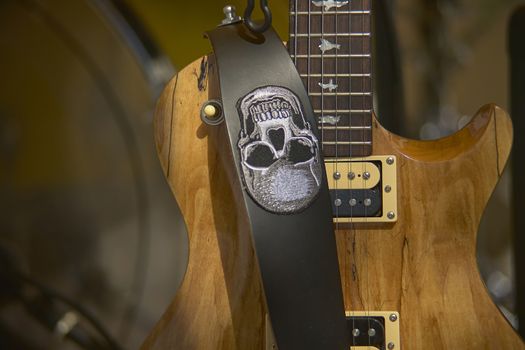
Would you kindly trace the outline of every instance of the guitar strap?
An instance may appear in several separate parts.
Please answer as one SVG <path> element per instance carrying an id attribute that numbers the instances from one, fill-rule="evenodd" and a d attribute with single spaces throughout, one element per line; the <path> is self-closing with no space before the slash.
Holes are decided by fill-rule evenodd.
<path id="1" fill-rule="evenodd" d="M 322 157 L 315 117 L 302 81 L 291 59 L 277 34 L 271 29 L 257 36 L 247 30 L 243 24 L 221 26 L 207 34 L 212 44 L 217 63 L 223 112 L 230 144 L 251 228 L 252 238 L 260 270 L 263 287 L 276 341 L 280 350 L 296 349 L 309 350 L 341 350 L 349 348 L 349 331 L 346 324 L 329 194 Z"/>

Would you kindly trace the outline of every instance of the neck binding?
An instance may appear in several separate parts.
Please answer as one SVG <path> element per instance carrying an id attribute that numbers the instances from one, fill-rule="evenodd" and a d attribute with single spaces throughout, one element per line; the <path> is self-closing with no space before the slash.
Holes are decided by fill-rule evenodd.
<path id="1" fill-rule="evenodd" d="M 325 157 L 359 157 L 371 155 L 372 150 L 372 137 L 371 132 L 372 116 L 371 47 L 371 0 L 356 0 L 344 1 L 290 0 L 290 28 L 289 51 L 306 87 L 317 118 Z"/>

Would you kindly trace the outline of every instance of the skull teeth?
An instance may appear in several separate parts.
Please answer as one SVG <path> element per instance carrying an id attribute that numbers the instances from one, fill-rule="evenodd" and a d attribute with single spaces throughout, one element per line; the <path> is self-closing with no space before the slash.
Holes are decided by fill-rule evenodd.
<path id="1" fill-rule="evenodd" d="M 285 119 L 289 118 L 292 114 L 289 110 L 284 110 L 280 111 L 275 111 L 263 113 L 258 113 L 252 114 L 252 118 L 257 122 L 261 122 L 271 120 L 281 119 Z"/>
<path id="2" fill-rule="evenodd" d="M 292 116 L 291 106 L 287 101 L 283 101 L 278 99 L 275 99 L 270 101 L 258 103 L 254 105 L 250 106 L 249 110 L 252 117 L 255 122 L 260 122 L 269 120 L 280 119 L 284 119 L 288 118 Z"/>

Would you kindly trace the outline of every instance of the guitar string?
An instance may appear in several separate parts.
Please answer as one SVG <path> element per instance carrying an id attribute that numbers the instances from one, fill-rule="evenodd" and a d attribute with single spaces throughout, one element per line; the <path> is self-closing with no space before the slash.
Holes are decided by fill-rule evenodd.
<path id="1" fill-rule="evenodd" d="M 311 29 L 311 4 L 308 0 L 308 19 L 307 30 L 308 34 L 307 45 L 307 63 L 306 61 L 307 67 L 307 91 L 309 96 L 310 96 L 311 72 L 311 64 L 310 60 L 311 52 L 311 37 L 310 33 Z M 322 144 L 323 136 L 321 136 L 321 146 Z M 314 116 L 315 118 L 315 114 L 314 112 Z M 296 13 L 298 12 L 297 10 Z"/>
<path id="2" fill-rule="evenodd" d="M 308 2 L 308 50 L 307 71 L 308 69 L 307 80 L 308 94 L 310 94 L 311 68 L 311 5 L 312 3 Z M 298 11 L 297 0 L 295 0 L 296 7 L 295 22 L 295 44 L 294 51 L 295 55 L 294 60 L 297 65 L 297 48 L 298 44 L 297 31 Z M 336 124 L 335 154 L 336 156 L 336 171 L 338 171 L 338 125 Z M 352 76 L 350 74 L 349 78 L 349 109 L 352 110 Z M 321 52 L 321 83 L 324 84 L 324 51 Z M 324 113 L 324 90 L 321 86 L 321 121 L 323 121 Z M 366 243 L 365 248 L 366 263 L 365 265 L 367 285 L 369 280 L 368 256 L 366 256 L 368 251 Z M 323 5 L 321 16 L 321 38 L 324 39 L 324 7 Z M 338 31 L 337 8 L 336 6 L 335 17 L 335 26 L 336 46 L 338 43 Z M 338 98 L 336 89 L 335 98 L 335 114 L 336 120 L 338 115 Z M 365 25 L 366 15 L 362 14 L 361 32 L 365 33 Z M 365 139 L 364 128 L 361 132 L 362 144 L 362 151 L 364 155 L 365 147 L 364 143 Z M 366 313 L 368 322 L 368 327 L 370 330 L 370 312 L 367 300 Z M 352 16 L 348 13 L 349 27 L 350 34 L 352 31 Z M 351 113 L 349 113 L 350 141 L 352 141 L 351 127 L 352 126 Z M 336 65 L 335 75 L 337 80 L 338 66 L 337 57 L 337 53 L 335 56 L 335 67 Z M 364 78 L 362 78 L 361 85 L 361 92 L 365 93 L 365 85 Z M 352 73 L 352 60 L 349 56 L 349 74 Z M 361 62 L 361 73 L 365 73 L 364 58 Z M 323 123 L 319 123 L 321 127 L 322 134 L 321 138 L 322 142 L 324 138 L 324 132 Z M 351 55 L 351 35 L 349 35 L 349 50 L 348 54 Z M 365 50 L 364 37 L 361 46 L 363 54 Z M 355 318 L 352 318 L 352 329 L 355 329 Z M 367 0 L 362 0 L 362 9 L 364 12 L 366 5 L 363 3 Z M 353 218 L 353 208 L 351 205 L 350 212 L 350 217 Z M 336 219 L 339 219 L 339 212 L 336 206 Z M 353 146 L 352 142 L 349 145 L 351 156 Z M 368 344 L 371 345 L 371 337 L 368 333 Z M 363 94 L 361 104 L 365 107 L 364 102 L 365 98 Z M 352 188 L 352 184 L 347 176 L 350 190 Z M 366 171 L 366 167 L 362 167 L 361 175 Z M 367 216 L 367 208 L 365 205 L 365 223 Z M 369 300 L 369 289 L 367 288 L 367 298 Z M 340 223 L 336 222 L 336 231 Z M 355 345 L 355 340 L 352 336 L 352 341 Z M 355 231 L 354 225 L 352 225 L 353 230 Z"/>
<path id="3" fill-rule="evenodd" d="M 366 300 L 366 304 L 368 327 L 368 345 L 371 346 L 371 336 L 370 329 L 371 331 L 370 316 L 370 285 L 369 262 L 369 251 L 368 253 L 369 245 L 368 236 L 365 234 L 365 251 L 364 249 L 366 264 L 366 292 L 367 296 Z M 361 33 L 365 33 L 365 23 L 367 20 L 371 20 L 369 11 L 368 15 L 366 12 L 371 10 L 370 0 L 361 0 L 362 4 L 362 14 Z M 361 97 L 362 109 L 366 111 L 365 99 L 366 101 L 365 88 L 365 79 L 361 79 Z M 365 41 L 369 43 L 370 36 L 363 36 L 361 42 L 361 54 L 365 54 Z M 361 129 L 362 139 L 362 156 L 365 156 L 365 133 L 364 129 Z M 368 207 L 365 203 L 364 208 L 364 224 L 367 225 L 368 213 Z M 365 62 L 366 58 L 361 58 L 361 72 L 364 73 L 365 69 Z M 362 162 L 362 169 L 363 179 L 365 173 L 367 170 L 365 162 Z M 365 193 L 364 200 L 366 200 L 368 196 L 365 194 L 369 191 L 366 188 L 364 192 Z M 364 121 L 360 124 L 364 124 Z M 369 47 L 371 50 L 370 44 Z M 369 112 L 365 112 L 365 114 Z"/>
<path id="4" fill-rule="evenodd" d="M 348 26 L 348 30 L 349 34 L 348 38 L 348 54 L 350 55 L 352 51 L 352 17 L 351 13 L 353 6 L 353 0 L 349 3 Z M 353 109 L 352 104 L 352 60 L 350 56 L 348 59 L 349 67 L 348 74 L 349 72 L 348 82 L 349 86 L 348 105 L 350 111 Z M 348 114 L 348 120 L 349 132 L 350 136 L 349 139 L 350 143 L 349 150 L 349 156 L 353 155 L 352 154 L 352 144 L 353 140 L 352 135 L 352 113 L 350 112 Z M 351 162 L 349 162 L 348 169 L 346 176 L 348 185 L 347 188 L 349 188 L 350 194 L 349 198 L 352 199 L 353 188 L 352 187 L 353 184 L 350 178 L 350 172 L 352 171 Z M 355 338 L 353 335 L 353 330 L 357 328 L 355 328 L 355 317 L 352 317 L 352 330 L 351 335 L 352 345 L 356 346 L 355 345 Z M 352 267 L 355 266 L 355 254 L 352 250 L 351 260 L 352 258 Z M 350 210 L 350 221 L 353 217 L 353 208 L 349 200 Z M 349 272 L 353 275 L 348 277 L 354 277 L 353 271 Z M 353 302 L 351 304 L 352 308 L 354 308 Z M 350 222 L 351 228 L 354 227 Z M 346 237 L 345 238 L 345 242 L 347 242 Z"/>
<path id="5" fill-rule="evenodd" d="M 335 168 L 337 173 L 339 173 L 339 158 L 338 135 L 338 125 L 339 123 L 338 118 L 339 114 L 338 109 L 338 56 L 337 46 L 338 42 L 338 6 L 335 6 L 334 25 L 335 25 L 334 32 L 335 36 L 335 40 L 334 45 L 336 45 L 334 56 L 335 58 L 335 76 L 334 80 L 335 90 L 335 100 L 334 104 L 335 116 L 335 154 L 336 164 Z M 339 227 L 339 207 L 336 206 L 336 232 Z M 339 192 L 338 181 L 335 181 L 336 185 L 336 198 L 339 198 Z"/>
<path id="6" fill-rule="evenodd" d="M 308 21 L 307 34 L 308 32 L 307 49 L 308 79 L 307 86 L 308 84 L 308 94 L 310 97 L 310 91 L 312 90 L 311 85 L 311 71 L 312 67 L 311 58 L 311 27 L 312 23 L 311 22 L 312 18 L 311 17 L 312 5 L 311 1 L 307 0 L 308 6 Z M 319 118 L 314 111 L 314 116 L 316 119 L 316 121 L 321 130 L 321 134 L 320 149 L 318 149 L 318 152 L 322 152 L 322 147 L 324 139 L 324 131 L 322 127 L 322 116 L 323 111 L 321 111 L 321 120 L 317 119 Z"/>
<path id="7" fill-rule="evenodd" d="M 322 86 L 324 82 L 324 52 L 325 51 L 321 50 L 321 74 L 320 81 L 321 83 L 320 87 L 321 95 L 321 121 L 324 122 L 324 114 L 325 116 L 324 109 L 324 90 Z M 324 4 L 322 4 L 321 7 L 321 27 L 320 31 L 321 37 L 321 43 L 323 42 L 324 38 Z M 324 142 L 324 123 L 321 123 L 322 127 L 323 125 L 322 132 L 323 136 L 322 138 L 322 142 Z"/>
<path id="8" fill-rule="evenodd" d="M 297 55 L 298 49 L 297 51 L 298 40 L 297 36 L 298 30 L 298 22 L 297 24 L 298 18 L 298 14 L 297 16 L 298 8 L 298 0 L 295 0 L 294 7 L 294 14 L 295 12 L 293 19 L 294 31 L 293 29 L 294 37 L 294 63 L 297 68 L 298 68 L 297 63 Z"/>
<path id="9" fill-rule="evenodd" d="M 310 94 L 311 62 L 311 3 L 308 1 L 308 50 L 307 71 L 308 69 L 307 80 L 308 94 Z M 352 36 L 349 34 L 349 60 L 349 75 L 348 79 L 349 89 L 349 110 L 353 110 L 352 103 L 352 61 L 351 57 L 352 49 Z M 294 61 L 297 66 L 298 38 L 298 12 L 299 12 L 297 0 L 295 0 L 294 43 Z M 349 112 L 348 119 L 350 144 L 349 142 L 350 155 L 352 155 L 352 150 L 353 146 L 352 139 L 352 123 L 351 112 Z M 336 154 L 336 171 L 338 171 L 338 125 L 336 122 L 335 156 Z M 336 6 L 335 17 L 335 44 L 338 45 L 338 25 L 337 8 Z M 324 51 L 321 52 L 321 83 L 324 84 Z M 324 113 L 324 90 L 321 86 L 321 121 L 323 121 Z M 323 5 L 321 16 L 321 38 L 324 39 L 324 7 Z M 336 88 L 335 99 L 335 114 L 336 120 L 338 115 L 338 103 L 337 90 Z M 349 12 L 348 17 L 349 32 L 352 33 L 352 16 Z M 336 53 L 335 58 L 335 77 L 338 78 L 338 64 L 337 60 L 338 56 Z M 366 16 L 363 12 L 362 19 L 362 28 L 361 32 L 365 33 L 365 24 Z M 362 147 L 363 155 L 366 147 L 364 143 L 365 139 L 363 128 L 361 133 L 363 142 Z M 368 328 L 370 329 L 369 307 L 367 301 L 367 312 Z M 361 92 L 365 93 L 365 85 L 364 78 L 362 78 L 361 87 Z M 319 122 L 322 134 L 321 141 L 324 139 L 324 131 L 323 124 Z M 367 286 L 369 281 L 368 266 L 368 258 L 366 264 Z M 352 191 L 352 183 L 347 175 L 348 188 Z M 361 73 L 365 73 L 364 60 L 361 61 Z M 361 46 L 363 54 L 365 50 L 364 37 Z M 350 218 L 353 218 L 353 207 L 350 205 Z M 352 319 L 352 330 L 355 329 L 355 316 Z M 339 219 L 339 212 L 336 206 L 336 219 Z M 371 337 L 368 333 L 368 345 L 371 345 Z M 367 217 L 367 208 L 365 205 L 365 222 Z M 366 171 L 366 167 L 362 168 L 361 175 Z M 367 287 L 367 298 L 369 298 L 369 290 Z M 362 10 L 364 11 L 366 6 L 362 4 Z M 352 335 L 352 341 L 355 346 L 355 340 Z M 353 224 L 352 227 L 355 236 L 355 228 Z M 336 220 L 336 231 L 339 224 Z M 363 94 L 363 108 L 365 98 Z M 365 253 L 367 253 L 367 247 L 365 247 Z M 352 170 L 349 166 L 349 172 Z M 338 85 L 337 79 L 335 84 Z M 362 0 L 363 3 L 367 0 Z"/>
<path id="10" fill-rule="evenodd" d="M 339 173 L 338 144 L 338 123 L 337 119 L 338 115 L 338 106 L 337 102 L 338 98 L 338 89 L 336 86 L 335 91 L 335 116 L 335 169 L 334 174 L 327 174 L 327 176 L 334 176 L 335 173 Z M 324 116 L 324 98 L 325 86 L 328 86 L 329 91 L 331 91 L 331 87 L 330 81 L 326 82 L 324 74 L 324 58 L 325 50 L 321 49 L 321 77 L 320 81 L 321 99 L 321 107 L 322 119 Z M 325 33 L 325 7 L 323 3 L 321 7 L 321 24 L 320 28 L 321 32 L 321 46 L 325 41 L 324 35 Z M 334 83 L 337 87 L 338 83 L 338 61 L 337 48 L 335 48 L 335 60 Z M 335 8 L 335 16 L 334 20 L 335 30 L 334 32 L 335 36 L 335 41 L 334 45 L 338 45 L 338 28 L 337 5 Z M 335 224 L 336 228 L 335 232 L 338 232 L 339 226 L 339 207 L 335 204 L 336 218 L 336 222 Z M 334 180 L 335 186 L 335 199 L 339 198 L 338 182 Z"/>
<path id="11" fill-rule="evenodd" d="M 334 50 L 334 61 L 335 69 L 333 73 L 334 75 L 334 80 L 333 84 L 335 85 L 334 91 L 335 91 L 334 97 L 335 137 L 335 172 L 341 176 L 342 170 L 339 166 L 339 115 L 340 117 L 339 108 L 339 87 L 340 83 L 339 78 L 339 50 L 337 45 L 339 45 L 339 20 L 338 11 L 339 7 L 335 6 L 334 20 L 333 22 L 335 38 L 333 45 L 335 45 Z M 335 208 L 336 212 L 335 235 L 339 232 L 340 207 L 336 205 Z M 335 182 L 335 198 L 340 200 L 339 182 L 337 178 Z M 329 91 L 333 87 L 330 80 L 328 81 Z M 322 28 L 324 33 L 325 28 L 323 23 Z M 354 320 L 353 325 L 354 327 Z"/>
<path id="12" fill-rule="evenodd" d="M 335 118 L 335 173 L 341 174 L 339 167 L 338 140 L 338 127 L 339 122 L 338 117 L 339 117 L 338 104 L 338 89 L 339 85 L 338 74 L 338 51 L 337 47 L 338 43 L 338 8 L 336 5 L 335 9 L 334 24 L 335 42 L 333 43 L 335 46 L 334 50 L 335 64 L 334 78 L 335 92 L 335 104 L 334 102 Z M 335 208 L 336 212 L 335 235 L 339 232 L 339 208 L 336 204 Z M 335 198 L 339 200 L 339 182 L 337 178 L 335 182 Z M 325 29 L 323 24 L 322 30 Z M 331 85 L 330 81 L 327 83 Z M 344 304 L 344 298 L 343 300 L 343 306 Z"/>

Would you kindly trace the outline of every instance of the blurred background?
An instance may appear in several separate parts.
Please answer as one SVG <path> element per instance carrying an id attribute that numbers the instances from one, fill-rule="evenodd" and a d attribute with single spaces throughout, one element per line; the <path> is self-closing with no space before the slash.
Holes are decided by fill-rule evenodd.
<path id="1" fill-rule="evenodd" d="M 188 252 L 185 229 L 158 162 L 153 141 L 152 120 L 156 101 L 163 87 L 175 72 L 211 50 L 202 33 L 221 22 L 223 5 L 234 4 L 242 13 L 246 1 L 112 0 L 2 0 L 0 10 L 0 349 L 79 349 L 73 343 L 60 341 L 54 325 L 70 309 L 86 309 L 82 318 L 93 316 L 124 349 L 137 349 L 173 297 L 183 277 Z M 384 126 L 406 137 L 432 139 L 447 135 L 462 127 L 482 104 L 494 102 L 508 110 L 511 106 L 507 28 L 512 12 L 523 0 L 379 0 L 374 3 L 376 10 L 376 110 Z M 512 179 L 508 169 L 484 215 L 479 235 L 478 254 L 479 269 L 493 297 L 512 324 L 517 328 L 516 267 L 511 221 Z M 285 41 L 288 35 L 288 0 L 271 0 L 276 30 Z M 97 334 L 96 326 L 87 322 L 89 334 Z"/>

